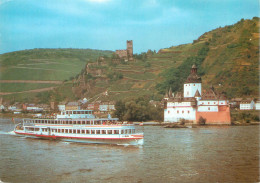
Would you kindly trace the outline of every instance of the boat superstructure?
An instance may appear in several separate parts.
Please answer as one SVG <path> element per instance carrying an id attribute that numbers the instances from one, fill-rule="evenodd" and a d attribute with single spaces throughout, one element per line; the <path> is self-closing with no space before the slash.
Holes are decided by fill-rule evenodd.
<path id="1" fill-rule="evenodd" d="M 17 124 L 14 130 L 15 134 L 29 137 L 51 139 L 67 141 L 73 142 L 94 143 L 108 144 L 135 145 L 143 145 L 143 133 L 136 133 L 134 125 L 125 123 L 118 122 L 118 118 L 97 118 L 93 115 L 93 111 L 89 110 L 67 110 L 69 111 L 64 111 L 54 119 L 23 119 L 23 123 Z"/>

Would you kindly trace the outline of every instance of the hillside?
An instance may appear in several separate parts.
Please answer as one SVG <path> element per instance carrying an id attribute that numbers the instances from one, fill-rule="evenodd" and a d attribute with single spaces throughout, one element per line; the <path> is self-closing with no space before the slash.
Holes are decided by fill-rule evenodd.
<path id="1" fill-rule="evenodd" d="M 35 49 L 31 50 L 25 50 L 2 54 L 0 56 L 0 92 L 6 99 L 14 98 L 18 100 L 30 100 L 36 96 L 38 92 L 50 90 L 60 85 L 65 81 L 74 78 L 84 67 L 86 63 L 97 58 L 101 55 L 110 55 L 113 53 L 110 51 L 105 51 L 85 49 Z"/>
<path id="2" fill-rule="evenodd" d="M 229 98 L 238 97 L 258 96 L 259 80 L 258 74 L 259 72 L 259 18 L 256 17 L 251 20 L 246 20 L 242 19 L 237 24 L 216 29 L 206 33 L 201 36 L 191 44 L 174 47 L 162 50 L 165 54 L 173 55 L 170 53 L 180 51 L 175 56 L 176 61 L 183 56 L 182 63 L 179 68 L 172 68 L 163 72 L 162 76 L 165 78 L 163 83 L 156 86 L 160 91 L 164 91 L 167 87 L 171 86 L 175 90 L 181 89 L 178 85 L 179 82 L 173 76 L 179 74 L 182 82 L 186 79 L 191 64 L 196 63 L 199 67 L 199 71 L 202 76 L 203 85 L 207 87 L 211 85 L 215 87 L 221 92 L 225 92 Z M 189 48 L 194 48 L 198 46 L 198 52 L 194 55 L 187 55 L 193 51 Z"/>
<path id="3" fill-rule="evenodd" d="M 246 20 L 242 19 L 236 24 L 213 30 L 205 33 L 192 43 L 162 49 L 157 53 L 153 51 L 149 50 L 145 53 L 134 55 L 135 61 L 126 62 L 119 59 L 109 51 L 105 52 L 99 51 L 92 53 L 90 49 L 89 51 L 68 49 L 64 50 L 46 50 L 49 54 L 43 53 L 39 55 L 39 50 L 28 50 L 0 55 L 1 71 L 0 80 L 14 79 L 29 80 L 41 80 L 66 81 L 61 84 L 44 83 L 40 86 L 31 86 L 28 82 L 26 86 L 32 89 L 51 88 L 58 85 L 60 86 L 50 91 L 45 91 L 37 93 L 18 93 L 10 95 L 2 95 L 7 99 L 14 98 L 24 100 L 33 100 L 37 102 L 47 102 L 51 100 L 61 101 L 66 100 L 73 100 L 86 97 L 92 101 L 99 100 L 116 100 L 136 97 L 145 95 L 154 100 L 161 100 L 165 91 L 171 87 L 174 92 L 182 89 L 182 85 L 189 73 L 191 65 L 194 63 L 199 67 L 199 73 L 202 77 L 203 89 L 212 85 L 220 92 L 225 92 L 229 98 L 238 97 L 258 97 L 258 92 L 259 80 L 258 76 L 259 66 L 258 62 L 259 56 L 259 18 L 256 17 L 251 20 Z M 16 91 L 20 91 L 22 86 L 13 87 L 11 83 L 4 83 L 5 87 L 1 88 L 1 92 Z"/>

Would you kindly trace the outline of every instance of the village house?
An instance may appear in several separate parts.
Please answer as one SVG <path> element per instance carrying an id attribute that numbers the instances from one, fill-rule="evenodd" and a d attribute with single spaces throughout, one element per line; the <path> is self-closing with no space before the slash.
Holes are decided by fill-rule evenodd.
<path id="1" fill-rule="evenodd" d="M 6 107 L 2 104 L 0 104 L 0 111 L 6 110 L 5 109 Z"/>
<path id="2" fill-rule="evenodd" d="M 75 102 L 68 102 L 65 106 L 65 110 L 79 110 L 80 108 L 80 107 L 79 103 L 74 101 Z"/>
<path id="3" fill-rule="evenodd" d="M 39 112 L 43 111 L 43 108 L 35 104 L 23 104 L 23 110 L 31 112 Z"/>
<path id="4" fill-rule="evenodd" d="M 260 110 L 260 100 L 257 100 L 255 103 L 255 110 Z"/>
<path id="5" fill-rule="evenodd" d="M 12 105 L 9 105 L 7 109 L 10 111 L 22 111 L 22 105 L 20 103 L 16 102 Z"/>
<path id="6" fill-rule="evenodd" d="M 240 104 L 240 110 L 253 110 L 254 108 L 255 102 L 253 100 L 247 99 L 246 100 L 242 100 Z"/>
<path id="7" fill-rule="evenodd" d="M 104 102 L 100 104 L 99 107 L 99 111 L 104 113 L 108 113 L 115 110 L 115 102 Z"/>
<path id="8" fill-rule="evenodd" d="M 59 102 L 58 106 L 57 106 L 59 111 L 65 111 L 66 109 L 66 103 L 68 102 Z"/>
<path id="9" fill-rule="evenodd" d="M 177 122 L 183 119 L 188 120 L 198 125 L 200 117 L 206 119 L 206 124 L 231 124 L 230 112 L 230 108 L 228 100 L 222 95 L 217 93 L 213 87 L 207 90 L 202 91 L 202 83 L 201 79 L 197 74 L 197 68 L 194 64 L 191 69 L 191 72 L 183 86 L 184 90 L 183 93 L 179 92 L 175 95 L 170 92 L 166 94 L 165 99 L 164 122 Z"/>
<path id="10" fill-rule="evenodd" d="M 102 101 L 95 101 L 97 102 L 89 103 L 87 104 L 87 108 L 88 110 L 99 111 L 99 106 L 101 102 Z"/>

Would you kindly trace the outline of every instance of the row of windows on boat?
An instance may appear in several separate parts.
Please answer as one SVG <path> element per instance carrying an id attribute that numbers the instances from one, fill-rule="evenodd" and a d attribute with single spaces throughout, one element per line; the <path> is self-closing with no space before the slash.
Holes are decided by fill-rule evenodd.
<path id="1" fill-rule="evenodd" d="M 63 115 L 68 114 L 92 114 L 92 111 L 65 111 L 60 113 Z"/>
<path id="2" fill-rule="evenodd" d="M 50 131 L 54 133 L 62 133 L 79 134 L 119 134 L 119 132 L 121 132 L 120 134 L 131 134 L 135 133 L 135 129 L 131 129 L 117 130 L 93 130 L 77 129 L 50 129 L 44 128 L 43 127 L 42 132 L 48 132 Z M 24 130 L 29 131 L 40 131 L 40 129 L 38 128 L 27 128 Z"/>
<path id="3" fill-rule="evenodd" d="M 86 125 L 90 125 L 91 123 L 91 125 L 95 124 L 93 125 L 109 124 L 117 121 L 111 120 L 104 120 L 100 121 L 102 120 L 96 121 L 62 121 L 58 120 L 60 121 L 54 120 L 34 120 L 32 121 L 27 121 L 25 122 L 40 124 L 71 124 Z"/>

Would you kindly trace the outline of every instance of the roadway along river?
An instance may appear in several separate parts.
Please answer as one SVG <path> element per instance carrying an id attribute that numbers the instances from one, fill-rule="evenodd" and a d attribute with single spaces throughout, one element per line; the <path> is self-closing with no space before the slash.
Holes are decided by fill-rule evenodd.
<path id="1" fill-rule="evenodd" d="M 13 129 L 14 125 L 10 119 L 0 119 L 0 182 L 58 182 L 149 182 L 218 182 L 259 182 L 259 130 L 258 126 L 205 127 L 189 129 L 165 129 L 159 126 L 153 126 L 137 127 L 139 131 L 144 128 L 145 139 L 143 147 L 130 147 L 106 145 L 92 145 L 33 139 L 14 136 L 8 133 Z"/>

